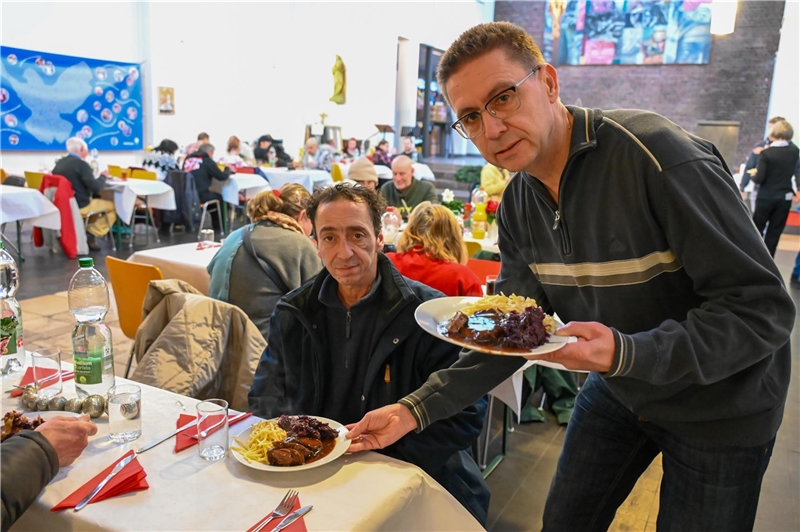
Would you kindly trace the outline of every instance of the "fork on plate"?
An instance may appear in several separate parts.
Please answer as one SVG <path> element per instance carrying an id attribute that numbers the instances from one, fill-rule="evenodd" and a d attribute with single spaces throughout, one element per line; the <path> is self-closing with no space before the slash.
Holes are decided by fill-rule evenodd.
<path id="1" fill-rule="evenodd" d="M 276 518 L 283 518 L 290 512 L 298 497 L 299 493 L 295 490 L 290 489 L 282 500 L 272 513 L 261 522 L 257 526 L 252 532 L 259 532 L 272 520 Z"/>

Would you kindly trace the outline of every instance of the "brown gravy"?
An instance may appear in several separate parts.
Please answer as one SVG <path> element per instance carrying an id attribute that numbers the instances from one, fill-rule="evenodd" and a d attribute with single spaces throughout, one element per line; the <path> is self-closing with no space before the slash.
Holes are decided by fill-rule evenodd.
<path id="1" fill-rule="evenodd" d="M 322 444 L 322 450 L 317 456 L 310 458 L 305 461 L 305 464 L 311 463 L 319 460 L 330 454 L 336 445 L 337 440 L 321 440 Z"/>

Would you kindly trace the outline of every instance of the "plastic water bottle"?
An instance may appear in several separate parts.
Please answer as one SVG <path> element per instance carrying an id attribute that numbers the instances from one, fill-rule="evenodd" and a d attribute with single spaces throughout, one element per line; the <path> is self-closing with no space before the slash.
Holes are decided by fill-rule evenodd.
<path id="1" fill-rule="evenodd" d="M 93 266 L 93 258 L 80 258 L 79 262 L 80 268 L 71 279 L 68 295 L 70 311 L 78 322 L 73 331 L 72 336 L 75 387 L 80 398 L 95 394 L 104 396 L 115 383 L 112 334 L 110 329 L 103 321 L 109 307 L 109 295 L 108 286 L 103 276 Z"/>
<path id="2" fill-rule="evenodd" d="M 385 243 L 390 244 L 394 244 L 398 234 L 400 226 L 400 221 L 401 219 L 395 208 L 390 206 L 382 216 L 382 230 Z"/>
<path id="3" fill-rule="evenodd" d="M 472 234 L 473 238 L 480 240 L 485 238 L 488 230 L 488 216 L 486 212 L 486 209 L 488 201 L 488 194 L 481 188 L 477 188 L 472 195 L 472 203 L 475 210 L 472 216 Z"/>
<path id="4" fill-rule="evenodd" d="M 17 291 L 19 287 L 19 270 L 14 258 L 4 248 L 4 244 L 0 240 L 0 353 L 2 360 L 0 367 L 5 367 L 13 357 L 20 363 L 15 371 L 21 370 L 25 363 L 25 351 L 24 346 L 21 308 L 15 297 Z"/>

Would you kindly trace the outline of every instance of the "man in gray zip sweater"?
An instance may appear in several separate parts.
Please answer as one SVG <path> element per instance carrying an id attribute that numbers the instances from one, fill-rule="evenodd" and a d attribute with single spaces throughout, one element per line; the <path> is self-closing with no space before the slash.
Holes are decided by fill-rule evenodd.
<path id="1" fill-rule="evenodd" d="M 580 340 L 554 352 L 530 358 L 563 363 L 567 368 L 592 372 L 578 398 L 546 504 L 544 530 L 606 530 L 641 473 L 660 452 L 664 471 L 657 528 L 681 530 L 739 530 L 752 529 L 762 480 L 782 418 L 790 374 L 790 334 L 796 312 L 778 270 L 755 229 L 727 167 L 713 144 L 688 134 L 663 117 L 643 111 L 599 111 L 564 106 L 559 99 L 558 74 L 525 31 L 505 21 L 479 25 L 460 35 L 440 61 L 438 81 L 459 120 L 452 127 L 473 142 L 490 164 L 520 172 L 507 186 L 498 215 L 502 267 L 496 290 L 535 298 L 547 313 L 557 312 L 568 324 L 556 334 L 576 336 Z M 410 430 L 420 431 L 475 400 L 516 371 L 524 360 L 464 351 L 456 364 L 431 376 L 423 387 L 394 404 L 372 412 L 351 428 L 352 451 L 385 447 Z"/>

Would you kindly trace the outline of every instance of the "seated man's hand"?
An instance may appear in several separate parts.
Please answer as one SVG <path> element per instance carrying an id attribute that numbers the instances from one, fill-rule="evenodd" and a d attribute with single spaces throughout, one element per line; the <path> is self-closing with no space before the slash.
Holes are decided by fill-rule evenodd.
<path id="1" fill-rule="evenodd" d="M 316 161 L 312 160 L 309 160 L 308 163 L 309 168 L 315 168 L 316 166 Z"/>
<path id="2" fill-rule="evenodd" d="M 88 444 L 88 437 L 97 433 L 97 426 L 89 420 L 89 415 L 78 417 L 54 417 L 36 428 L 49 442 L 54 447 L 59 459 L 59 465 L 63 467 L 71 464 L 82 452 Z"/>
<path id="3" fill-rule="evenodd" d="M 753 154 L 758 155 L 759 155 L 764 151 L 765 147 L 762 147 L 758 146 L 760 147 L 755 147 L 752 151 Z"/>
<path id="4" fill-rule="evenodd" d="M 348 433 L 347 438 L 353 440 L 349 450 L 355 452 L 371 450 L 384 448 L 396 442 L 406 434 L 417 428 L 417 423 L 408 408 L 400 404 L 393 404 L 368 412 L 360 422 L 353 424 L 347 425 Z"/>

